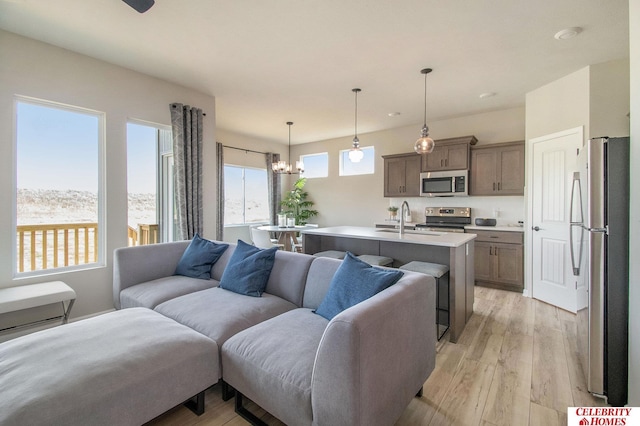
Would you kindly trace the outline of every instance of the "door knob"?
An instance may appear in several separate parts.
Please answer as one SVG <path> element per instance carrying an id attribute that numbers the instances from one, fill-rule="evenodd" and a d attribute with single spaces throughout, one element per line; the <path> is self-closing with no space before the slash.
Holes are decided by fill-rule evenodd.
<path id="1" fill-rule="evenodd" d="M 531 228 L 533 229 L 531 230 L 538 231 L 541 229 L 537 226 Z"/>

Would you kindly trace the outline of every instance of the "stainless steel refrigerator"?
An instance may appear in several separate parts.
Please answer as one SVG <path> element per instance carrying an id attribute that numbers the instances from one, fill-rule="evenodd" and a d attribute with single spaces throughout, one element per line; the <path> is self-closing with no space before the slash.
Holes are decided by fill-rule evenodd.
<path id="1" fill-rule="evenodd" d="M 571 254 L 573 271 L 578 289 L 579 303 L 577 331 L 578 348 L 589 392 L 606 398 L 611 406 L 624 406 L 627 401 L 628 359 L 628 317 L 629 257 L 628 252 L 629 230 L 629 138 L 596 138 L 588 141 L 578 154 L 579 171 L 575 172 L 571 197 L 570 226 Z"/>

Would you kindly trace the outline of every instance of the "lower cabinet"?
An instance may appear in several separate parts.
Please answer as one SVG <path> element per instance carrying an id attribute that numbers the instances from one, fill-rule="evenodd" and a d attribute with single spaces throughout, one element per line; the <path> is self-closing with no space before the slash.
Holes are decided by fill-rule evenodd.
<path id="1" fill-rule="evenodd" d="M 523 232 L 497 231 L 483 231 L 475 230 L 469 232 L 478 234 L 475 243 L 475 279 L 476 285 L 481 285 L 513 291 L 522 292 L 524 287 L 523 270 Z"/>

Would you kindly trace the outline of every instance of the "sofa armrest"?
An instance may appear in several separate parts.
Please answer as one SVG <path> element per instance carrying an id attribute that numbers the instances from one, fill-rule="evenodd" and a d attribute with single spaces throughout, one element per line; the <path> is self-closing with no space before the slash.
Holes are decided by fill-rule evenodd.
<path id="1" fill-rule="evenodd" d="M 314 425 L 386 425 L 395 423 L 411 400 L 421 388 L 435 366 L 436 321 L 435 317 L 436 295 L 434 278 L 426 275 L 407 272 L 398 283 L 369 299 L 340 313 L 328 324 L 317 351 L 312 380 L 311 394 Z"/>
<path id="2" fill-rule="evenodd" d="M 163 243 L 131 247 L 119 248 L 114 251 L 113 276 L 113 295 L 115 308 L 120 310 L 120 292 L 125 289 L 134 285 L 153 280 L 173 275 L 179 261 L 190 242 L 184 241 Z"/>

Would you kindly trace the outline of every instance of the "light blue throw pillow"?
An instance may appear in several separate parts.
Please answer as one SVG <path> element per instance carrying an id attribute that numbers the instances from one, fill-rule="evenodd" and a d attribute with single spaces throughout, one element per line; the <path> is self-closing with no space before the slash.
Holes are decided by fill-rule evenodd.
<path id="1" fill-rule="evenodd" d="M 211 279 L 211 268 L 229 246 L 228 244 L 217 244 L 211 241 L 202 238 L 196 233 L 194 237 L 179 261 L 174 275 L 181 275 L 194 278 L 203 279 Z"/>
<path id="2" fill-rule="evenodd" d="M 261 297 L 266 287 L 272 268 L 274 264 L 277 247 L 266 249 L 261 249 L 238 240 L 236 249 L 233 253 L 222 275 L 219 287 L 231 291 L 248 296 Z"/>
<path id="3" fill-rule="evenodd" d="M 341 312 L 369 298 L 396 283 L 403 275 L 403 271 L 393 270 L 384 270 L 380 268 L 375 268 L 348 252 L 346 256 L 334 275 L 330 284 L 328 292 L 315 313 L 330 320 Z"/>

